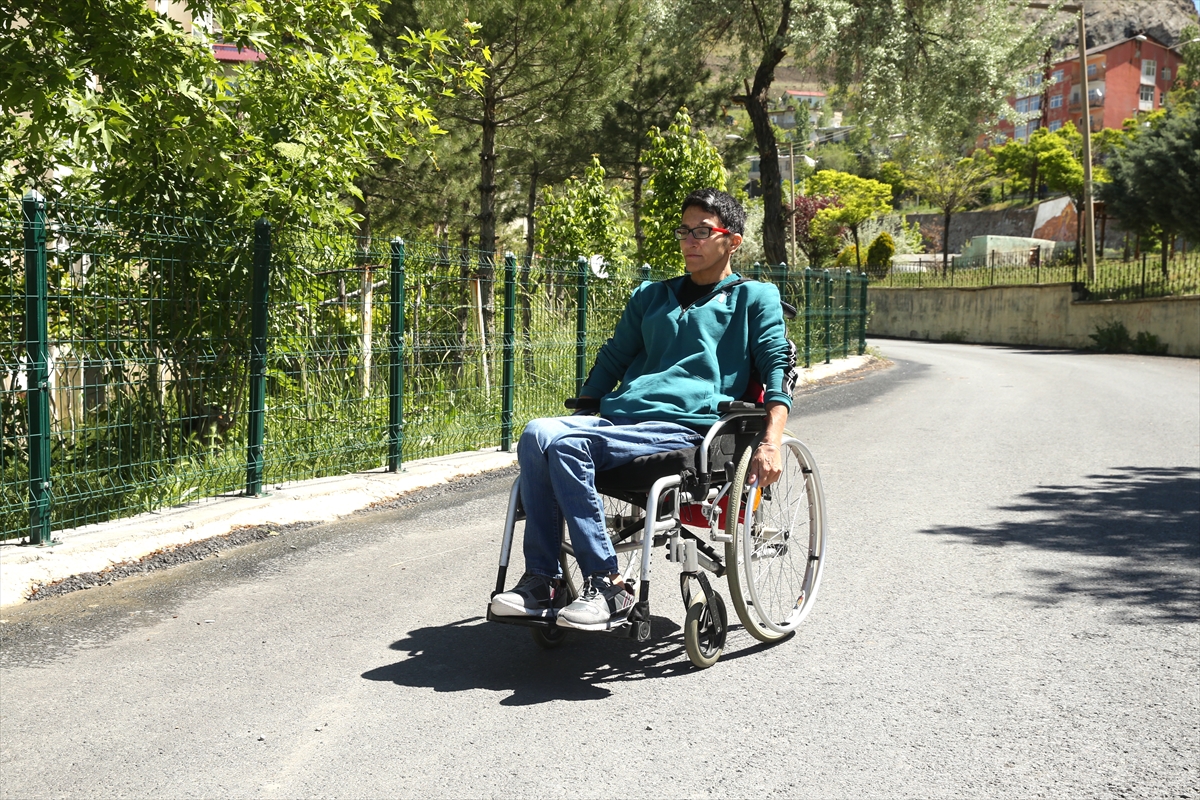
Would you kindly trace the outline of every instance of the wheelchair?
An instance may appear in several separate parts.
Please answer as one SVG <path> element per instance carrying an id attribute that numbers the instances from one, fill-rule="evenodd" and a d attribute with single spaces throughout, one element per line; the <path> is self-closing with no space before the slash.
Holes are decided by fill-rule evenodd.
<path id="1" fill-rule="evenodd" d="M 765 427 L 766 411 L 761 404 L 730 400 L 719 405 L 720 419 L 708 429 L 700 446 L 644 456 L 596 475 L 596 487 L 604 503 L 607 528 L 624 581 L 635 593 L 636 602 L 626 620 L 605 633 L 645 641 L 651 637 L 650 586 L 653 547 L 665 547 L 666 559 L 681 566 L 680 587 L 685 610 L 684 639 L 689 660 L 699 669 L 715 665 L 725 646 L 729 623 L 724 599 L 714 589 L 706 573 L 726 578 L 734 609 L 744 628 L 757 640 L 771 644 L 791 635 L 811 610 L 819 588 L 825 560 L 826 523 L 820 474 L 810 451 L 800 440 L 785 432 L 781 448 L 783 470 L 779 481 L 764 489 L 746 483 L 752 455 Z M 503 591 L 517 524 L 525 519 L 517 476 L 510 493 L 495 589 L 491 597 Z M 536 644 L 551 650 L 561 644 L 568 632 L 551 620 L 493 615 L 489 604 L 487 620 L 530 627 Z M 564 523 L 560 556 L 564 585 L 570 599 L 577 597 L 583 582 Z M 598 401 L 576 397 L 565 404 L 582 412 L 598 408 Z"/>

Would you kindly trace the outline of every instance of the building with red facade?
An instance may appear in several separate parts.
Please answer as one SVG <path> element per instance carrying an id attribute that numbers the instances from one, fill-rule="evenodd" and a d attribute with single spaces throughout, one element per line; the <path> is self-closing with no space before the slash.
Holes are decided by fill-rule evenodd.
<path id="1" fill-rule="evenodd" d="M 1161 108 L 1164 96 L 1175 79 L 1182 60 L 1178 53 L 1153 37 L 1140 35 L 1091 48 L 1087 51 L 1088 87 L 1087 107 L 1092 131 L 1104 128 L 1120 128 L 1126 119 Z M 1037 127 L 1045 127 L 1055 131 L 1070 119 L 1077 129 L 1081 127 L 1084 107 L 1081 91 L 1080 60 L 1077 55 L 1057 62 L 1040 75 L 1034 75 L 1025 81 L 1021 94 L 1010 99 L 1010 103 L 1018 113 L 1036 115 L 1024 123 L 1014 124 L 1003 122 L 998 125 L 997 143 L 1013 138 L 1024 142 Z"/>

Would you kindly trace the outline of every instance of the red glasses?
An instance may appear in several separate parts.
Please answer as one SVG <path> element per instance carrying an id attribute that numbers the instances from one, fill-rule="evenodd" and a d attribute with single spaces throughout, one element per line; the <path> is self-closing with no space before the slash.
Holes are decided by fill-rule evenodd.
<path id="1" fill-rule="evenodd" d="M 679 226 L 674 232 L 677 239 L 681 241 L 685 240 L 689 234 L 698 240 L 702 240 L 710 238 L 713 233 L 730 234 L 730 230 L 713 226 L 698 226 L 693 228 L 689 228 L 685 226 Z"/>

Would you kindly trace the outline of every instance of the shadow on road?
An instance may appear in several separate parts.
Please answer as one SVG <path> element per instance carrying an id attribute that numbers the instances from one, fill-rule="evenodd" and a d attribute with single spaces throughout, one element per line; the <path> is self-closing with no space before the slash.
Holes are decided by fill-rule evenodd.
<path id="1" fill-rule="evenodd" d="M 404 686 L 431 688 L 441 693 L 480 689 L 511 693 L 500 705 L 529 705 L 556 700 L 600 700 L 612 694 L 606 684 L 690 674 L 695 670 L 685 654 L 681 627 L 668 618 L 652 617 L 653 637 L 645 643 L 595 634 L 571 634 L 561 647 L 547 652 L 535 644 L 526 629 L 516 626 L 483 623 L 479 616 L 448 624 L 415 629 L 389 647 L 409 653 L 407 659 L 363 673 L 364 679 L 391 682 Z M 762 650 L 768 645 L 751 645 L 732 652 L 728 646 L 721 663 Z M 749 640 L 748 635 L 736 638 L 731 630 L 731 639 Z"/>
<path id="2" fill-rule="evenodd" d="M 1020 496 L 1018 502 L 1000 509 L 1023 517 L 987 527 L 943 526 L 927 529 L 927 533 L 958 537 L 985 546 L 1001 547 L 1011 544 L 1109 559 L 1106 565 L 1083 564 L 1069 571 L 1047 569 L 1034 572 L 1045 583 L 1045 592 L 1030 599 L 1051 604 L 1068 595 L 1081 594 L 1123 604 L 1127 611 L 1139 611 L 1130 619 L 1180 622 L 1200 620 L 1200 470 L 1190 467 L 1159 468 L 1119 467 L 1107 474 L 1087 476 L 1085 483 L 1069 486 L 1044 486 Z"/>

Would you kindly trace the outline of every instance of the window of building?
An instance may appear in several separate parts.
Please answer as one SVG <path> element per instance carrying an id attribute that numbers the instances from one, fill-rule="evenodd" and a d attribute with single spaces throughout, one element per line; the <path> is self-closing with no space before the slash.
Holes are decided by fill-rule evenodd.
<path id="1" fill-rule="evenodd" d="M 1171 69 L 1165 66 L 1162 71 L 1162 80 L 1165 82 L 1169 82 L 1171 79 Z"/>
<path id="2" fill-rule="evenodd" d="M 1063 70 L 1056 70 L 1052 73 L 1051 80 L 1055 83 L 1061 83 L 1064 79 L 1064 74 Z"/>
<path id="3" fill-rule="evenodd" d="M 1152 85 L 1142 85 L 1139 90 L 1139 103 L 1138 107 L 1139 111 L 1149 111 L 1154 109 L 1154 97 L 1155 87 Z"/>
<path id="4" fill-rule="evenodd" d="M 1157 64 L 1155 60 L 1149 59 L 1143 59 L 1142 64 L 1142 76 L 1152 80 L 1155 78 L 1157 70 Z"/>
<path id="5" fill-rule="evenodd" d="M 1015 110 L 1019 113 L 1027 113 L 1039 111 L 1041 107 L 1041 99 L 1039 95 L 1034 97 L 1021 98 L 1015 102 Z"/>
<path id="6" fill-rule="evenodd" d="M 1048 128 L 1051 132 L 1059 130 L 1062 126 L 1062 120 L 1054 120 L 1049 123 Z"/>
<path id="7" fill-rule="evenodd" d="M 1073 105 L 1080 103 L 1080 89 L 1077 85 L 1076 87 L 1072 87 L 1070 94 L 1070 103 Z"/>
<path id="8" fill-rule="evenodd" d="M 1050 97 L 1049 104 L 1049 109 L 1056 109 L 1061 108 L 1063 98 L 1061 94 L 1055 94 Z"/>
<path id="9" fill-rule="evenodd" d="M 1097 75 L 1098 71 L 1098 65 L 1095 63 L 1089 63 L 1087 67 L 1087 73 L 1089 78 L 1093 78 Z"/>

